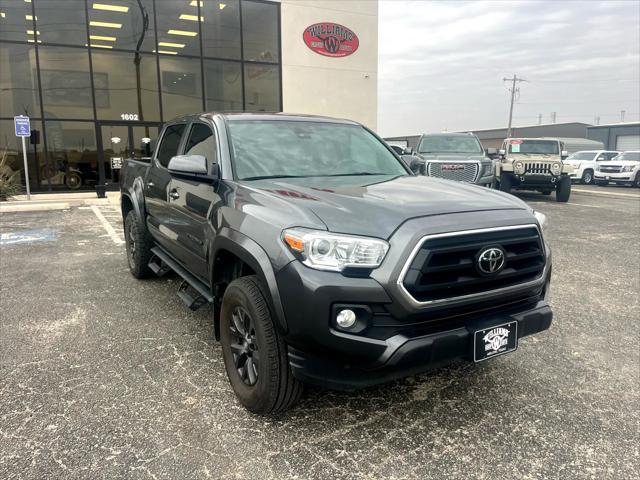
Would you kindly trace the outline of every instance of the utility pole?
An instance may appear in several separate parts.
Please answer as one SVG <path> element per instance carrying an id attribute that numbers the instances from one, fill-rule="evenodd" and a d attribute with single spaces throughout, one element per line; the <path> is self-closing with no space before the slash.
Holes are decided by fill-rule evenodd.
<path id="1" fill-rule="evenodd" d="M 537 124 L 540 125 L 542 124 L 542 114 L 538 114 L 538 120 Z"/>
<path id="2" fill-rule="evenodd" d="M 599 115 L 595 117 L 595 125 L 599 125 L 600 123 L 600 117 Z"/>
<path id="3" fill-rule="evenodd" d="M 551 123 L 554 124 L 556 123 L 556 120 L 557 112 L 551 112 Z"/>
<path id="4" fill-rule="evenodd" d="M 519 78 L 514 74 L 512 78 L 503 78 L 503 81 L 508 81 L 512 83 L 511 88 L 508 90 L 511 92 L 510 105 L 508 125 L 507 138 L 511 137 L 512 126 L 513 110 L 515 99 L 516 93 L 519 92 L 519 88 L 516 88 L 516 83 L 522 82 L 527 80 Z"/>
<path id="5" fill-rule="evenodd" d="M 620 113 L 620 121 L 621 123 L 625 121 L 625 115 L 626 111 L 625 110 L 621 110 Z"/>

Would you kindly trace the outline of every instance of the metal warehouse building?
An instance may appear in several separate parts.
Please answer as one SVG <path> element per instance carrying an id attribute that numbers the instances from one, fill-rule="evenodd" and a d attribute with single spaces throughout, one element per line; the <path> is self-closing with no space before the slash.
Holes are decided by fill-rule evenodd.
<path id="1" fill-rule="evenodd" d="M 587 127 L 587 138 L 603 142 L 606 149 L 622 151 L 635 150 L 640 150 L 640 122 L 634 122 L 632 123 L 622 123 L 593 126 Z"/>
<path id="2" fill-rule="evenodd" d="M 30 185 L 33 191 L 117 189 L 119 170 L 123 157 L 148 155 L 163 122 L 180 115 L 202 111 L 286 111 L 352 118 L 375 130 L 377 117 L 377 65 L 378 3 L 369 1 L 285 0 L 0 0 L 0 151 L 9 156 L 8 168 L 19 172 L 24 185 L 20 140 L 14 136 L 13 116 L 25 115 L 31 118 L 31 135 L 27 153 Z"/>

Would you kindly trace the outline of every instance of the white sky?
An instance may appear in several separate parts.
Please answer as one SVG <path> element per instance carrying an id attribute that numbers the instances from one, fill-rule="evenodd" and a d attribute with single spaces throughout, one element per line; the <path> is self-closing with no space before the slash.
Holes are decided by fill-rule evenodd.
<path id="1" fill-rule="evenodd" d="M 640 120 L 640 1 L 515 1 L 487 2 L 382 0 L 379 6 L 379 38 L 378 131 L 383 136 L 418 134 L 424 132 L 506 127 L 509 103 L 508 85 L 502 79 L 516 74 L 528 81 L 519 84 L 520 94 L 514 109 L 514 125 L 538 124 L 538 114 L 542 114 L 542 123 L 551 123 L 551 112 L 557 112 L 557 122 L 576 121 L 595 124 L 595 117 L 600 115 L 600 124 L 620 121 L 620 110 L 626 110 L 625 121 Z"/>

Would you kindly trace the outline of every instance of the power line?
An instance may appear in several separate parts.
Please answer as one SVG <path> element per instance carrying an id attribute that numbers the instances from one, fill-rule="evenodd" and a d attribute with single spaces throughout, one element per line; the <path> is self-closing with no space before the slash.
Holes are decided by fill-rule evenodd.
<path id="1" fill-rule="evenodd" d="M 511 137 L 513 110 L 516 93 L 519 92 L 519 88 L 516 88 L 516 83 L 527 81 L 521 78 L 518 78 L 515 73 L 512 78 L 503 78 L 503 81 L 511 81 L 512 83 L 510 90 L 511 94 L 509 115 L 507 135 L 507 139 Z"/>

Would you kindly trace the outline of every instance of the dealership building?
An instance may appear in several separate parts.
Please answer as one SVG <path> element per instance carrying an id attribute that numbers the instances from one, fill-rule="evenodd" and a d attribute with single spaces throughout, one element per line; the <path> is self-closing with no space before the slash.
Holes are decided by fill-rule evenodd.
<path id="1" fill-rule="evenodd" d="M 5 155 L 4 173 L 19 171 L 20 182 L 25 183 L 21 143 L 14 133 L 14 116 L 23 115 L 30 117 L 31 137 L 27 139 L 28 176 L 32 191 L 99 190 L 117 188 L 119 169 L 123 158 L 148 156 L 163 122 L 181 115 L 202 111 L 282 111 L 353 118 L 375 130 L 377 110 L 377 2 L 363 1 L 336 2 L 329 0 L 0 0 L 0 154 Z"/>

